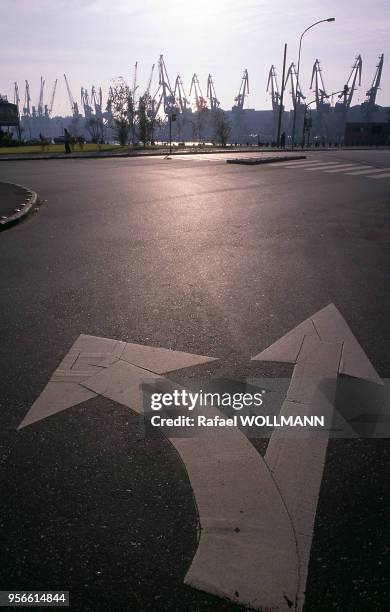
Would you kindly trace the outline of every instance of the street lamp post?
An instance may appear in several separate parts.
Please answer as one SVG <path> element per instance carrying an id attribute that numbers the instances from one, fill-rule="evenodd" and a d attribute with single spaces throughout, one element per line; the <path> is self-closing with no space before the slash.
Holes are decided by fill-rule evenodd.
<path id="1" fill-rule="evenodd" d="M 295 95 L 294 113 L 293 117 L 292 140 L 292 150 L 294 149 L 294 145 L 296 124 L 296 117 L 298 101 L 299 100 L 298 95 L 298 89 L 300 69 L 301 54 L 302 42 L 303 37 L 306 33 L 309 30 L 315 26 L 321 23 L 328 22 L 334 22 L 336 18 L 332 17 L 332 18 L 323 19 L 316 22 L 312 24 L 303 31 L 300 37 L 299 48 L 298 60 L 297 73 L 297 81 Z"/>

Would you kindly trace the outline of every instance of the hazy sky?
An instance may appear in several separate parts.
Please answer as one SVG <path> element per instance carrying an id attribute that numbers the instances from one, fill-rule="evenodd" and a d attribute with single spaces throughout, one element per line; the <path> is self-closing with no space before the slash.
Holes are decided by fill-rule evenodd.
<path id="1" fill-rule="evenodd" d="M 302 56 L 302 88 L 309 102 L 313 97 L 309 90 L 312 65 L 317 57 L 321 61 L 326 88 L 330 92 L 340 90 L 347 79 L 356 55 L 360 53 L 363 59 L 362 87 L 355 95 L 354 102 L 363 101 L 366 91 L 371 84 L 379 54 L 385 52 L 385 63 L 378 103 L 390 105 L 390 0 L 192 0 L 7 0 L 0 0 L 1 29 L 0 46 L 1 65 L 0 78 L 0 92 L 13 100 L 13 82 L 18 81 L 23 102 L 24 80 L 29 79 L 33 104 L 37 104 L 40 75 L 46 80 L 45 103 L 49 100 L 54 78 L 59 78 L 54 113 L 69 113 L 69 105 L 63 78 L 64 71 L 68 76 L 75 99 L 79 102 L 80 87 L 102 86 L 106 92 L 111 79 L 120 75 L 131 82 L 134 63 L 138 60 L 140 89 L 146 83 L 152 65 L 163 52 L 171 82 L 180 74 L 187 92 L 193 72 L 197 72 L 205 94 L 207 73 L 213 74 L 217 95 L 223 107 L 230 108 L 238 91 L 244 67 L 249 71 L 250 93 L 245 106 L 253 108 L 270 108 L 270 100 L 265 91 L 270 64 L 275 63 L 281 81 L 283 44 L 288 43 L 288 63 L 297 60 L 299 35 L 305 27 L 320 19 L 335 16 L 337 22 L 321 24 L 305 35 Z"/>

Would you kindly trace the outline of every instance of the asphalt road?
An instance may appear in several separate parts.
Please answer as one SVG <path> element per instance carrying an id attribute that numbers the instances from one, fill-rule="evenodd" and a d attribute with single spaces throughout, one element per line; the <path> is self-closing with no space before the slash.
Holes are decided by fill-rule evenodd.
<path id="1" fill-rule="evenodd" d="M 37 192 L 43 202 L 37 213 L 0 236 L 2 317 L 0 322 L 2 386 L 0 397 L 1 532 L 0 589 L 70 590 L 73 611 L 236 611 L 240 607 L 182 585 L 196 548 L 196 512 L 187 476 L 172 447 L 162 437 L 144 438 L 139 435 L 138 420 L 124 407 L 103 398 L 91 400 L 16 432 L 16 428 L 60 361 L 81 333 L 218 357 L 220 361 L 175 373 L 172 378 L 185 385 L 194 380 L 229 379 L 240 381 L 250 375 L 289 376 L 291 367 L 248 360 L 302 321 L 332 301 L 341 312 L 382 378 L 390 377 L 389 349 L 390 275 L 389 203 L 390 177 L 376 179 L 366 174 L 346 174 L 367 166 L 390 173 L 390 151 L 309 152 L 308 158 L 339 164 L 340 172 L 310 171 L 301 167 L 226 165 L 220 156 L 196 156 L 167 160 L 162 158 L 0 162 L 0 180 L 23 184 Z M 319 503 L 310 566 L 305 612 L 385 612 L 390 595 L 389 572 L 390 443 L 379 440 L 331 440 Z"/>

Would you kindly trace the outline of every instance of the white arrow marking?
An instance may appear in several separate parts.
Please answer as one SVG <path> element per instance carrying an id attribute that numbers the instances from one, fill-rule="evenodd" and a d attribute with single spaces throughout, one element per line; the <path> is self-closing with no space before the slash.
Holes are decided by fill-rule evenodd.
<path id="1" fill-rule="evenodd" d="M 81 334 L 60 364 L 42 393 L 32 406 L 19 426 L 19 429 L 92 398 L 99 394 L 130 407 L 130 403 L 117 398 L 129 391 L 133 403 L 135 389 L 139 390 L 140 381 L 145 382 L 158 379 L 158 374 L 164 373 L 212 361 L 213 358 L 160 348 L 151 347 Z M 137 392 L 137 405 L 131 407 L 139 410 L 138 403 L 139 397 Z"/>
<path id="2" fill-rule="evenodd" d="M 187 584 L 256 609 L 271 609 L 275 611 L 289 611 L 294 604 L 298 586 L 298 562 L 295 538 L 291 520 L 267 465 L 248 440 L 238 429 L 226 434 L 211 427 L 199 436 L 184 438 L 169 437 L 170 441 L 182 458 L 188 474 L 194 495 L 200 523 L 200 537 L 196 554 L 185 578 Z M 19 427 L 24 427 L 98 395 L 104 396 L 140 412 L 142 408 L 141 385 L 149 382 L 168 381 L 159 374 L 214 360 L 208 357 L 131 344 L 108 339 L 81 335 L 55 372 L 40 396 L 34 403 Z M 198 408 L 196 413 L 211 417 L 222 414 L 213 407 Z M 268 529 L 272 523 L 274 530 Z"/>
<path id="3" fill-rule="evenodd" d="M 327 423 L 332 422 L 337 376 L 341 373 L 382 384 L 381 380 L 335 305 L 331 304 L 302 323 L 253 359 L 263 361 L 281 361 L 295 364 L 292 380 L 285 400 L 281 409 L 281 415 L 324 416 Z M 297 542 L 299 565 L 299 585 L 297 593 L 297 609 L 301 610 L 303 606 L 314 524 L 328 441 L 328 432 L 321 430 L 308 431 L 294 440 L 281 429 L 272 435 L 267 450 L 265 458 L 285 503 L 293 524 Z M 270 522 L 270 530 L 274 531 L 274 525 Z M 275 592 L 275 601 L 279 593 Z"/>

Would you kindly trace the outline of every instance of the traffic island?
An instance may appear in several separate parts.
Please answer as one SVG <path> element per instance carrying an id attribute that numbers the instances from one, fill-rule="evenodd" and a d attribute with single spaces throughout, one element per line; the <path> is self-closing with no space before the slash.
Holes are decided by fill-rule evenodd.
<path id="1" fill-rule="evenodd" d="M 32 211 L 38 200 L 37 194 L 33 191 L 23 186 L 11 183 L 0 182 L 0 231 L 1 231 L 17 223 L 23 219 Z"/>
<path id="2" fill-rule="evenodd" d="M 306 159 L 306 155 L 297 155 L 295 156 L 281 156 L 249 158 L 242 158 L 226 159 L 226 163 L 233 164 L 252 165 L 256 165 L 272 163 L 289 161 L 293 161 L 297 160 Z"/>

